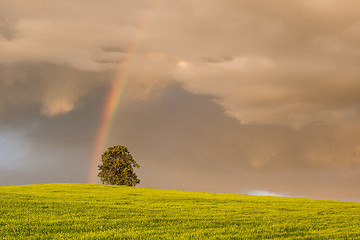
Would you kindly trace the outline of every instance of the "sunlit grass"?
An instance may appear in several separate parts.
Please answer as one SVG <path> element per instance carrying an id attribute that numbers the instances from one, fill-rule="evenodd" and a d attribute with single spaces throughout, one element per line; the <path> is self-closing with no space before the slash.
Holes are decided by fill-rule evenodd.
<path id="1" fill-rule="evenodd" d="M 0 187 L 0 239 L 124 239 L 315 239 L 360 239 L 360 203 L 290 198 L 219 194 L 178 191 L 85 184 L 45 184 L 21 186 Z"/>

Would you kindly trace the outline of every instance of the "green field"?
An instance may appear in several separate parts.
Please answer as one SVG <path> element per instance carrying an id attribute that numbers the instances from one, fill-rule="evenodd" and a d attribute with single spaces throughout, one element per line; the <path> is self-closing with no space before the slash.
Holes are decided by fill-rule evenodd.
<path id="1" fill-rule="evenodd" d="M 290 198 L 204 193 L 115 186 L 79 184 L 43 184 L 35 185 L 0 187 L 0 239 L 360 239 L 360 203 Z"/>

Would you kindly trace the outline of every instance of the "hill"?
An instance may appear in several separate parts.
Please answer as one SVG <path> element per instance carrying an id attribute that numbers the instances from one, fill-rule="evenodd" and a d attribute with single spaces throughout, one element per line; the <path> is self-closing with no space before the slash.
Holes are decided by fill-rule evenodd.
<path id="1" fill-rule="evenodd" d="M 293 198 L 204 193 L 127 187 L 117 186 L 81 184 L 41 184 L 35 185 L 0 187 L 0 239 L 159 239 L 300 239 L 320 238 L 325 239 L 360 239 L 360 203 Z"/>

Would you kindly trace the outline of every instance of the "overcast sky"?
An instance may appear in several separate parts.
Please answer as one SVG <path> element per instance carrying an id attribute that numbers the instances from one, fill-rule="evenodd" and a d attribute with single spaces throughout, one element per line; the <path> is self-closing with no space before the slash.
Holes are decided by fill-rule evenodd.
<path id="1" fill-rule="evenodd" d="M 360 14 L 360 0 L 306 0 L 292 1 L 270 0 L 188 0 L 173 1 L 161 0 L 110 0 L 106 1 L 90 0 L 0 0 L 0 185 L 9 185 L 60 182 L 73 182 L 86 183 L 93 150 L 107 99 L 117 75 L 125 68 L 129 81 L 109 136 L 108 145 L 126 145 L 141 168 L 137 171 L 143 187 L 234 193 L 242 194 L 259 192 L 277 195 L 360 201 Z"/>

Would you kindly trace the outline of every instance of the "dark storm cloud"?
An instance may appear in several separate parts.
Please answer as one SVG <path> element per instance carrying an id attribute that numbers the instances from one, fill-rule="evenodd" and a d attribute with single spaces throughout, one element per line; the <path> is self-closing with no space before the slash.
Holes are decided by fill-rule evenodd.
<path id="1" fill-rule="evenodd" d="M 207 95 L 194 95 L 184 90 L 181 85 L 170 85 L 164 89 L 162 94 L 150 100 L 134 102 L 121 110 L 110 142 L 114 144 L 121 142 L 126 142 L 134 156 L 141 164 L 140 175 L 143 180 L 141 186 L 213 191 L 245 193 L 252 189 L 266 189 L 289 195 L 304 196 L 308 195 L 320 197 L 328 195 L 335 199 L 337 194 L 343 199 L 357 199 L 359 195 L 356 184 L 350 184 L 345 192 L 336 182 L 355 183 L 360 163 L 357 159 L 359 154 L 356 149 L 359 141 L 359 136 L 348 140 L 348 134 L 346 130 L 341 131 L 337 128 L 329 125 L 309 125 L 301 129 L 295 129 L 286 126 L 272 125 L 244 125 L 235 119 L 223 114 L 223 109 L 213 101 L 215 97 Z M 326 180 L 332 183 L 326 186 Z"/>
<path id="2" fill-rule="evenodd" d="M 57 65 L 46 63 L 19 63 L 21 64 L 0 65 L 0 114 L 2 117 L 1 121 L 5 121 L 6 118 L 12 118 L 8 120 L 16 119 L 17 112 L 21 113 L 20 109 L 34 108 L 31 111 L 40 112 L 45 116 L 52 117 L 65 114 L 82 105 L 81 98 L 90 94 L 93 89 L 99 86 L 104 85 L 109 82 L 108 79 L 113 75 L 105 72 L 101 73 L 95 72 L 82 71 L 66 65 Z M 26 121 L 26 118 L 17 118 L 24 121 Z"/>
<path id="3" fill-rule="evenodd" d="M 182 159 L 174 163 L 186 166 L 203 163 L 205 168 L 221 169 L 221 167 L 261 171 L 303 171 L 330 168 L 345 168 L 359 167 L 360 163 L 357 159 L 359 137 L 348 138 L 350 129 L 344 129 L 340 130 L 336 127 L 329 125 L 308 125 L 300 129 L 294 129 L 290 127 L 278 125 L 260 125 L 242 124 L 234 119 L 223 114 L 223 109 L 215 104 L 211 96 L 192 95 L 177 85 L 170 85 L 161 96 L 145 103 L 131 105 L 133 109 L 123 110 L 118 125 L 122 133 L 118 133 L 119 136 L 129 132 L 124 139 L 136 138 L 136 143 L 148 144 L 146 153 L 156 149 L 162 154 L 168 154 L 158 161 L 167 161 L 178 157 Z M 154 145 L 157 140 L 161 142 Z"/>

